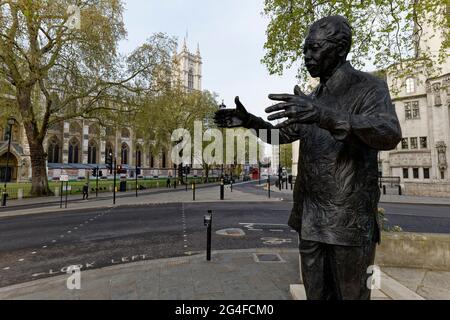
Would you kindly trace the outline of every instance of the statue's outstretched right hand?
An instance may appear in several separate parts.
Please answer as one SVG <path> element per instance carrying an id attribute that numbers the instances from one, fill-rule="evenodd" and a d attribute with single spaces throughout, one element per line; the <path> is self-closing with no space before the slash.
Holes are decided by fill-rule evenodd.
<path id="1" fill-rule="evenodd" d="M 250 115 L 240 101 L 239 97 L 235 98 L 236 109 L 222 109 L 217 111 L 214 118 L 215 122 L 219 127 L 224 128 L 229 128 L 242 127 L 248 122 Z"/>

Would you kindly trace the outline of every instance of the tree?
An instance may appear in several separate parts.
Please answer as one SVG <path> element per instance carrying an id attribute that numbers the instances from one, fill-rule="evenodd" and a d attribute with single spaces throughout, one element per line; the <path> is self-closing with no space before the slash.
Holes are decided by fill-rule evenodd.
<path id="1" fill-rule="evenodd" d="M 217 107 L 216 95 L 208 91 L 196 91 L 189 92 L 178 82 L 173 79 L 171 70 L 175 70 L 175 64 L 171 69 L 162 70 L 159 74 L 158 86 L 162 90 L 156 95 L 149 95 L 144 99 L 142 107 L 135 117 L 134 126 L 135 129 L 151 147 L 151 153 L 155 154 L 163 149 L 167 150 L 171 149 L 173 143 L 171 140 L 172 133 L 176 130 L 181 128 L 189 131 L 192 137 L 194 137 L 194 124 L 197 120 L 202 122 L 205 130 L 214 125 L 212 119 Z M 203 163 L 203 169 L 209 170 L 208 164 Z"/>
<path id="2" fill-rule="evenodd" d="M 155 64 L 142 66 L 146 63 L 136 53 L 127 59 L 117 53 L 118 42 L 126 36 L 122 17 L 123 7 L 121 0 L 0 0 L 0 76 L 7 80 L 15 98 L 17 112 L 24 127 L 30 150 L 32 173 L 32 195 L 39 196 L 52 194 L 48 187 L 46 169 L 46 155 L 43 144 L 48 128 L 57 122 L 74 118 L 101 119 L 116 117 L 123 113 L 130 114 L 139 106 L 138 99 L 142 91 L 135 88 L 138 80 L 132 81 L 143 71 L 150 73 Z M 170 46 L 171 40 L 162 36 L 155 36 L 152 43 L 140 49 L 157 55 Z M 152 57 L 148 62 L 157 62 L 164 59 Z"/>
<path id="3" fill-rule="evenodd" d="M 354 65 L 358 67 L 364 67 L 367 62 L 372 62 L 379 70 L 394 66 L 396 76 L 399 80 L 411 74 L 419 61 L 425 65 L 431 74 L 439 69 L 432 70 L 433 60 L 441 63 L 447 58 L 450 41 L 448 9 L 442 0 L 348 0 L 265 0 L 264 14 L 271 19 L 267 29 L 267 40 L 265 44 L 266 53 L 262 61 L 267 67 L 271 74 L 282 74 L 284 69 L 299 63 L 299 78 L 305 82 L 307 78 L 304 66 L 302 44 L 307 36 L 308 28 L 313 22 L 328 15 L 339 14 L 347 17 L 354 30 L 354 40 L 351 58 Z M 425 24 L 443 33 L 442 45 L 437 55 L 423 47 L 421 51 L 418 43 L 426 43 L 423 27 Z"/>
<path id="4" fill-rule="evenodd" d="M 288 169 L 290 168 L 291 169 L 292 168 L 293 160 L 292 158 L 293 156 L 292 150 L 293 146 L 292 144 L 288 144 L 286 145 L 281 145 L 280 148 L 280 154 L 281 158 L 280 161 L 281 167 Z"/>

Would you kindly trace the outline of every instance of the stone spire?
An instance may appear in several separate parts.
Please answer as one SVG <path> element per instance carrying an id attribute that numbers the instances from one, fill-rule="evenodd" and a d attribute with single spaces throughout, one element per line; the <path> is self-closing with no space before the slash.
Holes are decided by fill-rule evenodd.
<path id="1" fill-rule="evenodd" d="M 187 48 L 186 39 L 185 37 L 183 43 L 183 47 L 182 51 L 187 52 L 188 51 Z"/>

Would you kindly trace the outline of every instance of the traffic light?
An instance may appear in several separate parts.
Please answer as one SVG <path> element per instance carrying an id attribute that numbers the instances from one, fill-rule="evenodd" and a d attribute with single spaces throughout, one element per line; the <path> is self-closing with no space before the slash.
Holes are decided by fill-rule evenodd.
<path id="1" fill-rule="evenodd" d="M 98 173 L 99 177 L 103 177 L 103 172 L 101 169 Z"/>
<path id="2" fill-rule="evenodd" d="M 137 168 L 136 173 L 138 176 L 141 174 L 141 168 Z"/>
<path id="3" fill-rule="evenodd" d="M 92 169 L 92 175 L 93 177 L 97 177 L 97 168 L 93 168 L 95 169 Z"/>

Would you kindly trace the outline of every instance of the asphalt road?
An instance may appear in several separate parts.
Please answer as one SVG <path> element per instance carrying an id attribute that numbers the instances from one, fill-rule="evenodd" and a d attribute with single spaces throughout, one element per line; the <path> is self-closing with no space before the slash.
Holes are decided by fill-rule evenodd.
<path id="1" fill-rule="evenodd" d="M 280 202 L 267 203 L 208 203 L 172 204 L 114 208 L 100 211 L 90 210 L 0 218 L 0 287 L 65 273 L 67 266 L 79 265 L 85 270 L 118 264 L 154 259 L 181 256 L 204 252 L 206 245 L 206 229 L 203 224 L 203 218 L 208 210 L 213 210 L 213 231 L 229 228 L 241 228 L 245 233 L 244 237 L 221 236 L 213 234 L 213 250 L 256 248 L 260 247 L 297 248 L 297 234 L 286 225 L 292 204 L 290 200 Z M 438 206 L 384 204 L 390 224 L 400 225 L 405 231 L 450 233 L 450 207 Z"/>

